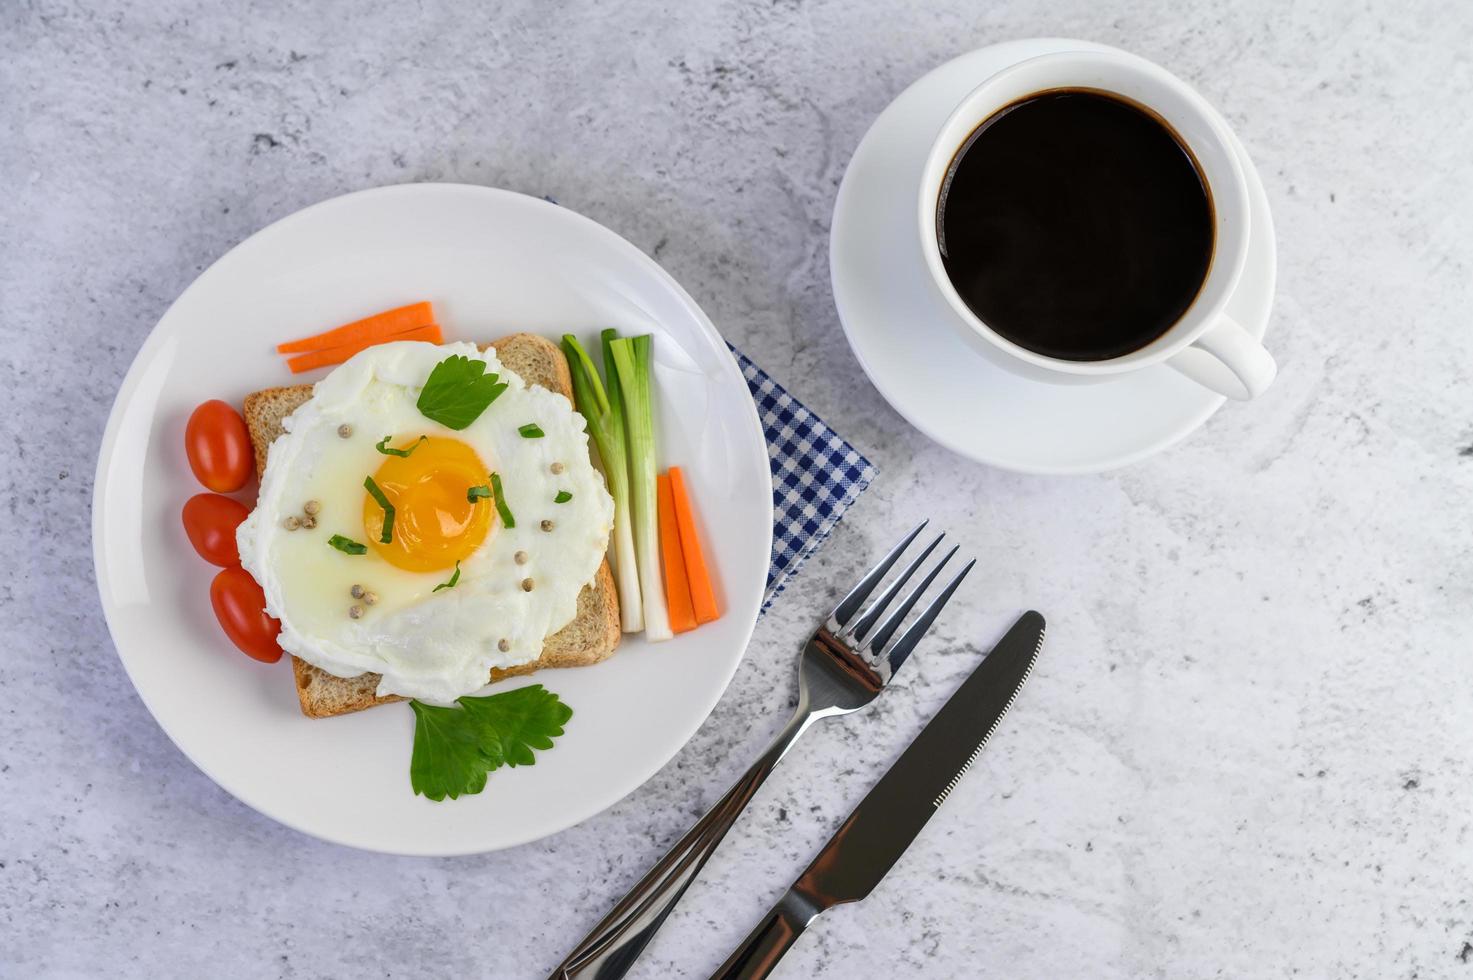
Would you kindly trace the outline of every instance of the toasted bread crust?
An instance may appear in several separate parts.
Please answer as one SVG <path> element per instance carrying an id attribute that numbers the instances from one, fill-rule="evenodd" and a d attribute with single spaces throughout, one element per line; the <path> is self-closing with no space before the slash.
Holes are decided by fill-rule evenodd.
<path id="1" fill-rule="evenodd" d="M 617 593 L 610 567 L 605 559 L 594 578 L 580 593 L 574 621 L 546 639 L 540 658 L 525 665 L 491 671 L 490 682 L 534 672 L 539 669 L 592 665 L 613 655 L 621 639 Z M 330 717 L 402 700 L 399 696 L 378 697 L 376 691 L 381 676 L 369 673 L 349 678 L 339 678 L 293 656 L 294 678 L 303 714 L 316 718 Z M 572 380 L 566 358 L 555 343 L 534 334 L 514 334 L 485 346 L 494 347 L 503 365 L 531 384 L 539 384 L 572 400 Z M 282 421 L 312 396 L 311 384 L 264 389 L 245 396 L 244 414 L 253 444 L 258 475 L 264 473 L 269 445 L 283 433 Z"/>
<path id="2" fill-rule="evenodd" d="M 311 398 L 313 386 L 306 384 L 265 389 L 246 395 L 242 408 L 254 450 L 257 478 L 264 474 L 270 444 L 284 432 L 282 421 Z"/>

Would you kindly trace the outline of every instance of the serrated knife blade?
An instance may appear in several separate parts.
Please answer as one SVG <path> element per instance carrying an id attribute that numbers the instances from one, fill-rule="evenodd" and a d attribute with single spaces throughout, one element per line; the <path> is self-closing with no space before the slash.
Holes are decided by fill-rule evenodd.
<path id="1" fill-rule="evenodd" d="M 1036 610 L 1023 614 L 849 816 L 809 866 L 743 944 L 713 976 L 713 980 L 765 977 L 812 919 L 832 906 L 862 900 L 875 888 L 958 784 L 1007 712 L 1034 665 L 1045 633 L 1045 619 Z"/>

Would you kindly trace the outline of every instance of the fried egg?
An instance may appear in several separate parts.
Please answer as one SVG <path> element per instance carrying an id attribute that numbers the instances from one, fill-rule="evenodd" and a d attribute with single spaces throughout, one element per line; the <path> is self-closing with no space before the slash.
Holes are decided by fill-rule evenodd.
<path id="1" fill-rule="evenodd" d="M 316 385 L 312 397 L 284 421 L 285 433 L 271 444 L 256 507 L 236 533 L 242 566 L 263 586 L 267 612 L 281 621 L 281 648 L 338 677 L 381 673 L 378 693 L 445 702 L 483 687 L 492 668 L 516 666 L 538 658 L 545 638 L 575 619 L 579 592 L 595 576 L 606 550 L 615 510 L 600 473 L 591 465 L 584 420 L 561 395 L 523 381 L 473 345 L 399 342 L 371 347 L 344 363 Z M 415 403 L 434 366 L 455 354 L 482 361 L 509 386 L 465 429 L 453 430 L 423 416 Z M 388 535 L 384 533 L 385 509 L 365 483 L 368 477 L 395 511 Z M 495 474 L 501 507 L 491 491 Z"/>

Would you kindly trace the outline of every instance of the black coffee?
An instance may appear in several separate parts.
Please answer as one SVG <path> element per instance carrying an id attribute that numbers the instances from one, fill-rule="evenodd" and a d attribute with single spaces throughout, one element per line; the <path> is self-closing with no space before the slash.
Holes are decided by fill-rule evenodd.
<path id="1" fill-rule="evenodd" d="M 1018 345 L 1047 356 L 1076 361 L 1104 360 L 1141 348 L 1169 329 L 1191 305 L 1207 274 L 1214 244 L 1211 197 L 1191 154 L 1161 119 L 1126 101 L 1093 90 L 1062 89 L 1027 97 L 999 111 L 974 130 L 956 153 L 937 203 L 937 234 L 947 275 L 969 308 L 989 327 Z"/>

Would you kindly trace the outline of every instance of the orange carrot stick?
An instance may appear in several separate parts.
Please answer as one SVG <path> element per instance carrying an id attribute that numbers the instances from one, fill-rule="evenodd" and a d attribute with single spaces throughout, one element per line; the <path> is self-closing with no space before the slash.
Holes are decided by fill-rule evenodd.
<path id="1" fill-rule="evenodd" d="M 692 603 L 669 476 L 662 474 L 657 477 L 658 528 L 664 568 L 664 581 L 670 626 L 673 632 L 678 634 L 694 629 L 697 623 Z"/>
<path id="2" fill-rule="evenodd" d="M 444 342 L 439 325 L 433 323 L 394 335 L 305 353 L 289 358 L 287 363 L 292 373 L 297 374 L 323 367 L 342 363 L 363 350 L 381 343 L 403 341 L 425 341 L 436 344 Z"/>
<path id="3" fill-rule="evenodd" d="M 276 351 L 283 354 L 308 352 L 368 341 L 361 346 L 367 346 L 375 340 L 436 322 L 430 302 L 419 302 L 379 313 L 316 335 L 279 345 Z"/>
<path id="4" fill-rule="evenodd" d="M 682 552 L 685 559 L 685 568 L 695 616 L 698 625 L 716 620 L 720 615 L 710 574 L 704 558 L 697 534 L 696 526 L 683 475 L 679 467 L 671 467 L 668 474 Z"/>

